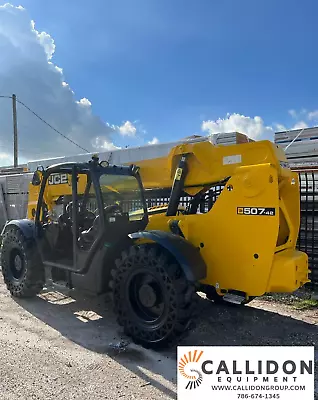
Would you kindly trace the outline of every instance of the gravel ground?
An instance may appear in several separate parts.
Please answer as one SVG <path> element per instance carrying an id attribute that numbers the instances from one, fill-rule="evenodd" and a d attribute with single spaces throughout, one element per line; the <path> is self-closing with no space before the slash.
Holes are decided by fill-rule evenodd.
<path id="1" fill-rule="evenodd" d="M 45 290 L 38 298 L 27 300 L 19 300 L 11 298 L 0 278 L 0 357 L 0 399 L 47 399 L 95 399 L 165 399 L 176 398 L 176 349 L 159 353 L 150 351 L 129 343 L 115 322 L 110 303 L 104 297 L 92 298 L 73 292 L 70 298 L 67 292 Z M 263 299 L 256 300 L 244 307 L 218 306 L 206 300 L 200 299 L 200 316 L 197 326 L 181 344 L 188 345 L 313 345 L 318 349 L 318 309 L 299 311 L 288 305 Z M 318 381 L 316 387 L 318 400 Z"/>

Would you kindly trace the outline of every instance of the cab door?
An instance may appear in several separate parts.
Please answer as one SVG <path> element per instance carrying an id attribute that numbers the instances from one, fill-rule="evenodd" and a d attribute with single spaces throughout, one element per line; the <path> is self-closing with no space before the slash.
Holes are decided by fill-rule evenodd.
<path id="1" fill-rule="evenodd" d="M 73 253 L 73 244 L 72 222 L 69 213 L 69 208 L 68 206 L 72 199 L 72 193 L 71 184 L 72 174 L 70 170 L 61 169 L 61 170 L 54 169 L 52 172 L 44 173 L 41 187 L 38 202 L 35 218 L 36 234 L 42 259 L 45 264 L 67 266 L 72 267 L 74 262 Z"/>

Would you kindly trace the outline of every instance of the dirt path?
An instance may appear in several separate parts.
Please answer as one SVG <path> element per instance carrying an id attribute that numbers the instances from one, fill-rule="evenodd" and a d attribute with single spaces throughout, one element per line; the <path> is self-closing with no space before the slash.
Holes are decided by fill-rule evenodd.
<path id="1" fill-rule="evenodd" d="M 105 298 L 90 298 L 74 293 L 70 297 L 57 291 L 45 292 L 38 298 L 18 301 L 9 296 L 0 279 L 0 354 L 1 358 L 0 367 L 0 399 L 85 399 L 163 399 L 176 398 L 176 376 L 175 349 L 159 353 L 153 352 L 128 343 L 115 322 L 110 302 L 105 302 Z M 298 311 L 284 305 L 257 300 L 244 307 L 219 306 L 202 299 L 200 303 L 200 318 L 197 326 L 182 344 L 209 345 L 313 345 L 318 349 L 318 310 Z"/>

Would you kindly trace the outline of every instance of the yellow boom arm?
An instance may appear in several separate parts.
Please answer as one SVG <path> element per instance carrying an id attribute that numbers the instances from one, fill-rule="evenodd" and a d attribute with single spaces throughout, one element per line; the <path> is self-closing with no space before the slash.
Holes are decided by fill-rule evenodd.
<path id="1" fill-rule="evenodd" d="M 298 176 L 289 169 L 283 150 L 269 141 L 261 141 L 230 146 L 215 146 L 208 142 L 203 142 L 181 145 L 172 149 L 168 157 L 142 161 L 138 163 L 145 189 L 170 188 L 179 174 L 178 167 L 181 156 L 185 154 L 188 172 L 184 182 L 184 191 L 191 195 L 207 190 L 215 184 L 228 178 L 223 191 L 209 212 L 202 214 L 167 216 L 163 213 L 151 215 L 148 229 L 157 229 L 169 231 L 173 220 L 178 220 L 178 226 L 184 237 L 199 249 L 207 265 L 207 276 L 203 283 L 214 286 L 220 294 L 232 289 L 244 292 L 250 296 L 262 295 L 266 292 L 291 292 L 308 282 L 308 266 L 307 255 L 296 250 L 296 245 L 300 221 L 300 206 Z"/>

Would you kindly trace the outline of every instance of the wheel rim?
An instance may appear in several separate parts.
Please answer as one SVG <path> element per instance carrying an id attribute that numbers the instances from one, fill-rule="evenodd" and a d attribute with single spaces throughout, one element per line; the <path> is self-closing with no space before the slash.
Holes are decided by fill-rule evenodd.
<path id="1" fill-rule="evenodd" d="M 15 249 L 11 252 L 10 259 L 10 271 L 14 279 L 18 280 L 23 276 L 25 268 L 25 264 L 23 258 L 23 257 L 20 251 Z"/>
<path id="2" fill-rule="evenodd" d="M 164 314 L 165 310 L 164 292 L 162 287 L 158 280 L 150 273 L 146 272 L 134 272 L 130 278 L 127 284 L 128 295 L 130 306 L 135 315 L 141 324 L 151 325 L 159 321 Z"/>

